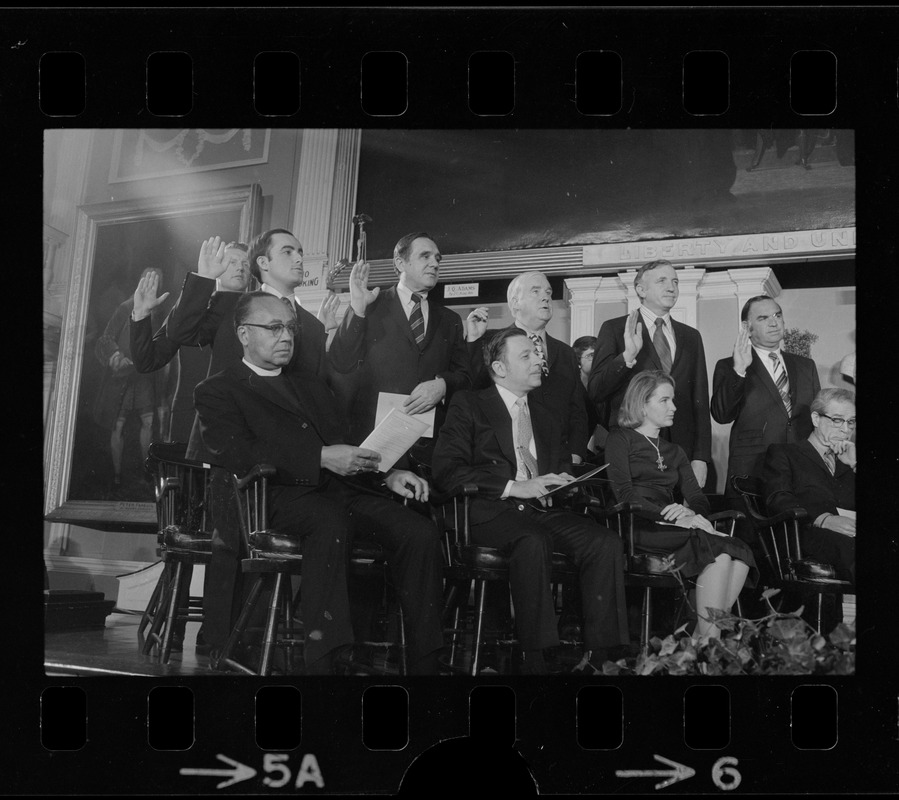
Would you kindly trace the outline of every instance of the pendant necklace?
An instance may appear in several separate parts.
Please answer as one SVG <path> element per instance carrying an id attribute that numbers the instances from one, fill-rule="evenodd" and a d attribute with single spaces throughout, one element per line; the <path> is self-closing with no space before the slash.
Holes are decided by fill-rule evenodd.
<path id="1" fill-rule="evenodd" d="M 655 444 L 652 441 L 647 435 L 641 432 L 641 433 L 653 447 L 656 451 L 658 457 L 656 461 L 659 471 L 664 471 L 668 469 L 667 465 L 664 464 L 663 459 L 661 455 L 659 447 Z"/>

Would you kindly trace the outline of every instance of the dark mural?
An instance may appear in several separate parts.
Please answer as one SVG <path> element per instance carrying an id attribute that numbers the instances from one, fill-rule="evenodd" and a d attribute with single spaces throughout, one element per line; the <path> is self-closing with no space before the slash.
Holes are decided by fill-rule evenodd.
<path id="1" fill-rule="evenodd" d="M 437 240 L 443 252 L 468 252 L 657 239 L 845 227 L 855 225 L 854 135 L 848 130 L 685 130 L 439 130 L 405 131 L 367 130 L 363 132 L 356 211 L 370 215 L 373 220 L 367 227 L 369 259 L 390 258 L 394 241 L 407 232 L 424 229 Z"/>

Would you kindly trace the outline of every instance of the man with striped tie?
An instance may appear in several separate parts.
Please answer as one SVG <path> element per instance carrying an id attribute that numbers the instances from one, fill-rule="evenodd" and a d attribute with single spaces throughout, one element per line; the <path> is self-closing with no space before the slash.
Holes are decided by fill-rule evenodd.
<path id="1" fill-rule="evenodd" d="M 718 361 L 714 372 L 711 405 L 711 416 L 721 424 L 733 423 L 730 434 L 726 496 L 734 496 L 730 481 L 732 475 L 749 475 L 761 478 L 766 450 L 770 444 L 798 442 L 808 438 L 813 428 L 810 407 L 820 388 L 816 364 L 810 359 L 783 351 L 784 323 L 781 307 L 768 295 L 759 295 L 749 299 L 742 308 L 740 328 L 732 356 Z"/>
<path id="2" fill-rule="evenodd" d="M 674 424 L 664 430 L 671 441 L 684 449 L 700 487 L 705 487 L 711 455 L 711 427 L 707 371 L 702 338 L 698 330 L 673 318 L 670 313 L 679 298 L 679 277 L 674 267 L 668 260 L 656 260 L 643 265 L 635 274 L 634 285 L 641 306 L 629 314 L 605 321 L 598 332 L 588 390 L 599 413 L 600 424 L 609 429 L 617 425 L 618 412 L 632 376 L 644 370 L 663 370 L 674 379 L 676 413 Z"/>
<path id="3" fill-rule="evenodd" d="M 360 262 L 353 267 L 349 281 L 350 307 L 340 324 L 328 352 L 331 365 L 337 372 L 345 374 L 350 383 L 346 435 L 349 442 L 359 444 L 375 426 L 378 397 L 381 392 L 409 395 L 403 409 L 409 414 L 419 414 L 435 409 L 435 434 L 443 420 L 446 405 L 455 391 L 471 387 L 461 316 L 428 299 L 438 280 L 441 255 L 438 247 L 426 232 L 415 232 L 402 237 L 394 248 L 394 266 L 399 278 L 397 284 L 385 289 L 368 287 L 369 264 Z M 419 453 L 426 461 L 433 440 L 424 440 Z"/>

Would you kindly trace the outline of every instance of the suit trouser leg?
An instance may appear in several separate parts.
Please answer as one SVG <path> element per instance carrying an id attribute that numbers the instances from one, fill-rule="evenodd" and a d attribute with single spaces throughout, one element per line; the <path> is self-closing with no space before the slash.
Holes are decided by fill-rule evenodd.
<path id="1" fill-rule="evenodd" d="M 273 528 L 289 536 L 296 536 L 301 540 L 303 559 L 300 595 L 300 609 L 304 630 L 304 657 L 307 667 L 324 657 L 336 648 L 353 643 L 353 637 L 347 592 L 347 564 L 352 521 L 348 511 L 332 499 L 315 492 L 299 493 L 292 487 L 273 487 L 271 494 L 271 523 Z"/>
<path id="2" fill-rule="evenodd" d="M 353 520 L 353 536 L 371 535 L 386 551 L 390 573 L 403 613 L 407 635 L 408 661 L 412 669 L 419 660 L 444 646 L 440 616 L 442 605 L 442 576 L 443 556 L 438 531 L 431 520 L 389 498 L 355 491 L 345 487 L 340 492 L 345 498 L 345 505 Z"/>
<path id="3" fill-rule="evenodd" d="M 524 511 L 513 505 L 489 521 L 481 524 L 473 525 L 471 530 L 472 540 L 476 545 L 497 548 L 509 557 L 509 577 L 517 634 L 523 650 L 541 650 L 559 644 L 551 586 L 552 539 L 549 530 L 542 524 L 544 515 L 525 506 Z"/>
<path id="4" fill-rule="evenodd" d="M 210 483 L 212 518 L 214 527 L 210 561 L 206 570 L 203 605 L 204 617 L 204 638 L 211 648 L 221 649 L 227 641 L 241 605 L 243 583 L 240 563 L 242 547 L 230 475 L 224 469 L 214 468 Z"/>
<path id="5" fill-rule="evenodd" d="M 554 550 L 568 555 L 577 565 L 584 618 L 584 643 L 586 651 L 612 647 L 629 642 L 624 581 L 624 559 L 622 542 L 614 532 L 581 515 L 566 511 L 552 511 L 545 514 L 545 525 L 551 531 Z"/>

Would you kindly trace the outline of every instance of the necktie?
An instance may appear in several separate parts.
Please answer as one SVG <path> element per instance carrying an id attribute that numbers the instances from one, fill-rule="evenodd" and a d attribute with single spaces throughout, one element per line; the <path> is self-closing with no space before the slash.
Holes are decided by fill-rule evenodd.
<path id="1" fill-rule="evenodd" d="M 788 415 L 789 416 L 791 412 L 791 403 L 789 393 L 789 384 L 787 374 L 781 361 L 776 353 L 770 352 L 768 357 L 772 360 L 774 368 L 774 378 L 776 386 L 781 396 Z"/>
<path id="2" fill-rule="evenodd" d="M 824 459 L 828 469 L 831 475 L 835 474 L 835 460 L 834 455 L 832 451 L 828 449 L 824 454 Z"/>
<path id="3" fill-rule="evenodd" d="M 653 336 L 653 344 L 661 362 L 662 368 L 665 372 L 670 374 L 672 365 L 672 357 L 669 343 L 663 331 L 664 319 L 657 317 L 655 321 L 655 330 Z"/>
<path id="4" fill-rule="evenodd" d="M 518 409 L 518 454 L 528 480 L 539 474 L 537 462 L 530 449 L 530 444 L 533 437 L 532 429 L 528 411 L 526 397 L 521 397 L 516 402 Z"/>
<path id="5" fill-rule="evenodd" d="M 414 306 L 410 315 L 410 323 L 413 335 L 418 346 L 421 349 L 425 336 L 425 328 L 423 315 L 421 307 L 422 296 L 413 292 L 411 296 L 414 303 Z"/>
<path id="6" fill-rule="evenodd" d="M 542 338 L 536 334 L 529 334 L 529 337 L 535 345 L 535 349 L 538 356 L 541 360 L 541 367 L 544 376 L 548 374 L 548 366 L 543 346 Z"/>

